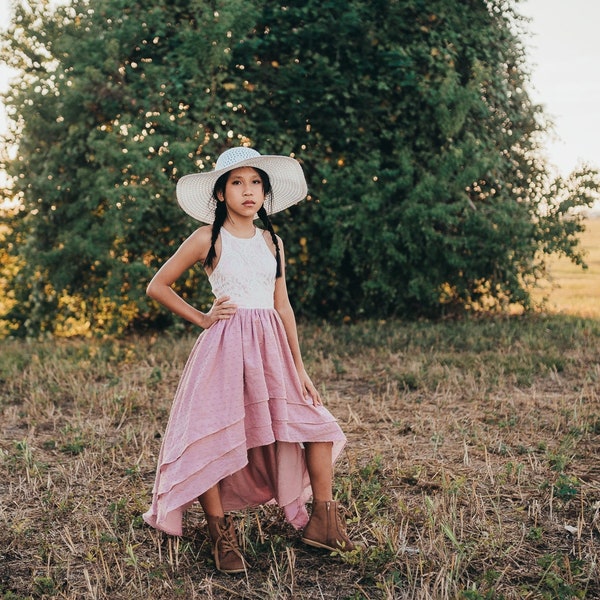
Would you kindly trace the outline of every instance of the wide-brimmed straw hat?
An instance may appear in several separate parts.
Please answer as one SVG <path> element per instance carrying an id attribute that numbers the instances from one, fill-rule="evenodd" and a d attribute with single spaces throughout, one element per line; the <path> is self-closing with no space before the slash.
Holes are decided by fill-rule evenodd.
<path id="1" fill-rule="evenodd" d="M 260 155 L 255 149 L 244 147 L 235 147 L 227 150 L 220 155 L 213 171 L 185 175 L 178 181 L 176 189 L 177 199 L 182 209 L 192 217 L 204 223 L 211 224 L 215 217 L 216 200 L 213 195 L 214 186 L 220 176 L 231 170 L 242 167 L 254 167 L 262 170 L 268 174 L 271 185 L 271 197 L 265 200 L 265 208 L 268 214 L 273 214 L 283 210 L 301 201 L 307 194 L 307 184 L 300 164 L 293 157 L 274 155 Z"/>

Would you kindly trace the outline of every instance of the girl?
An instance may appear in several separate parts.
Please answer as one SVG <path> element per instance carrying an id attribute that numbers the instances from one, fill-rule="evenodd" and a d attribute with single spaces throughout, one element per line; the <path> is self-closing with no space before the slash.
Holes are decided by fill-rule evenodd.
<path id="1" fill-rule="evenodd" d="M 206 225 L 196 230 L 158 271 L 148 286 L 147 293 L 178 315 L 204 329 L 188 359 L 177 390 L 159 456 L 152 505 L 144 515 L 145 522 L 172 535 L 182 535 L 182 512 L 198 498 L 206 516 L 216 568 L 225 573 L 243 572 L 248 566 L 239 548 L 233 522 L 226 512 L 273 501 L 283 508 L 287 520 L 297 529 L 304 528 L 302 540 L 309 545 L 330 550 L 352 551 L 356 546 L 346 535 L 345 524 L 332 497 L 332 465 L 345 443 L 345 435 L 324 405 L 303 364 L 293 311 L 286 290 L 284 249 L 281 239 L 275 234 L 268 215 L 285 209 L 306 197 L 307 187 L 299 162 L 288 156 L 263 156 L 249 147 L 227 149 L 218 159 L 214 171 L 183 176 L 177 184 L 177 198 L 183 210 Z M 204 266 L 216 298 L 210 310 L 204 314 L 183 300 L 170 286 L 197 261 Z M 313 496 L 310 521 L 304 504 Z M 255 228 L 254 221 L 258 215 L 266 230 Z"/>

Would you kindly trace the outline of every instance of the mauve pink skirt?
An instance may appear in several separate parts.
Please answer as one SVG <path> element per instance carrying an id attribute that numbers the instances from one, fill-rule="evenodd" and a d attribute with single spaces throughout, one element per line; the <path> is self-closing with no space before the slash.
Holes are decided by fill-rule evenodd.
<path id="1" fill-rule="evenodd" d="M 298 529 L 306 525 L 308 518 L 305 504 L 312 496 L 303 447 L 304 442 L 333 442 L 333 461 L 337 458 L 347 439 L 334 418 L 326 408 L 313 406 L 311 399 L 304 397 L 282 322 L 274 309 L 239 309 L 230 320 L 219 321 L 201 334 L 190 355 L 178 386 L 160 451 L 151 508 L 142 516 L 149 525 L 173 535 L 182 535 L 182 513 L 204 492 L 219 482 L 224 509 L 228 511 L 274 502 L 283 508 L 287 520 Z"/>

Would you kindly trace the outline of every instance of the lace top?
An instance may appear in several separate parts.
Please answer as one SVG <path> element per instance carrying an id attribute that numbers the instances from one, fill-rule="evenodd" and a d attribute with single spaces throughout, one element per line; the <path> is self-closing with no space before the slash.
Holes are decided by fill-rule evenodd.
<path id="1" fill-rule="evenodd" d="M 241 308 L 274 308 L 274 292 L 276 269 L 276 259 L 267 244 L 263 236 L 263 230 L 257 228 L 252 238 L 238 238 L 229 233 L 225 228 L 221 228 L 221 252 L 218 264 L 209 277 L 214 297 L 230 296 L 231 301 Z"/>

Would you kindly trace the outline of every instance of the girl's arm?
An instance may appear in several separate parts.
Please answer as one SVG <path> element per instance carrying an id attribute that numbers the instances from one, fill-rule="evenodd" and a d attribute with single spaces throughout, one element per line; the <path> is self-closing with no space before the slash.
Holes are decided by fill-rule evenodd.
<path id="1" fill-rule="evenodd" d="M 315 406 L 321 405 L 322 401 L 319 393 L 306 371 L 302 359 L 295 317 L 293 309 L 289 300 L 285 278 L 285 260 L 283 244 L 280 238 L 278 238 L 280 248 L 281 266 L 281 277 L 276 278 L 274 298 L 274 307 L 282 320 L 288 342 L 300 380 L 302 384 L 305 394 L 310 396 Z"/>
<path id="2" fill-rule="evenodd" d="M 147 286 L 147 294 L 176 314 L 205 329 L 209 328 L 217 320 L 230 318 L 235 311 L 236 306 L 228 302 L 229 297 L 217 298 L 209 312 L 203 313 L 189 304 L 171 288 L 172 284 L 188 269 L 198 262 L 203 262 L 210 246 L 211 226 L 206 226 L 197 230 L 184 241 L 172 257 L 165 262 Z"/>

